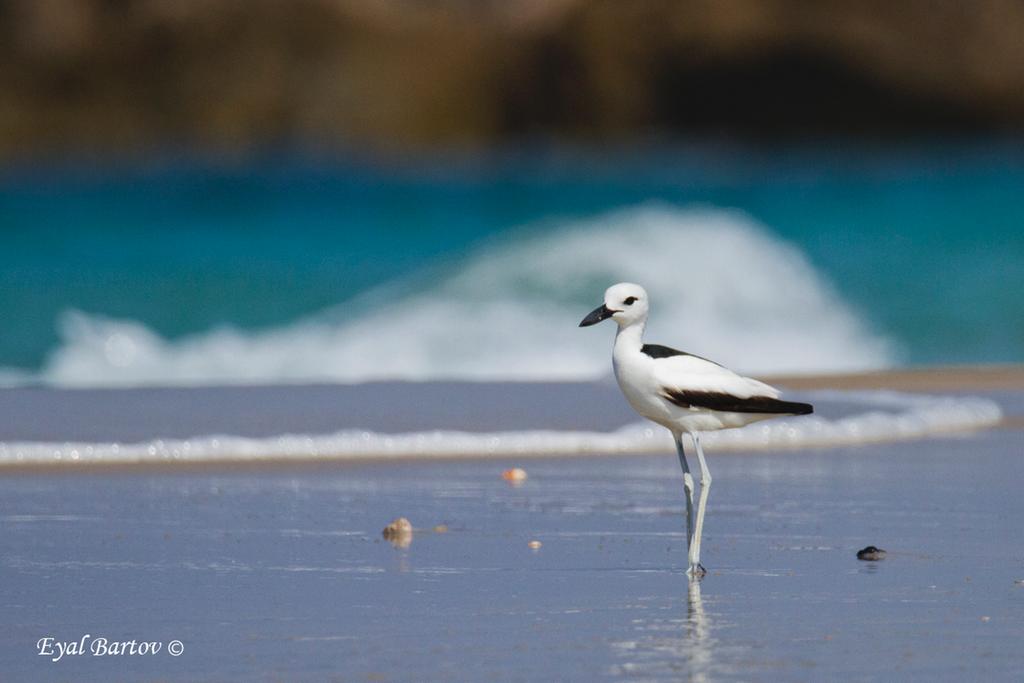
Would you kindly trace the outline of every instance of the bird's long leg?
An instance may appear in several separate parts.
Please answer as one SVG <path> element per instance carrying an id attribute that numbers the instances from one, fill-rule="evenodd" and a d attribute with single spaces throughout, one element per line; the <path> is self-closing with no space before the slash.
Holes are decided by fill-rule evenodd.
<path id="1" fill-rule="evenodd" d="M 694 532 L 690 552 L 690 572 L 694 575 L 700 576 L 707 572 L 700 564 L 700 556 L 702 532 L 707 500 L 712 482 L 712 478 L 706 463 L 698 433 L 694 432 L 691 435 L 698 458 L 701 474 L 701 486 Z"/>
<path id="2" fill-rule="evenodd" d="M 683 473 L 684 487 L 686 499 L 687 541 L 688 550 L 692 555 L 694 532 L 693 497 L 694 497 L 694 481 L 687 462 L 682 442 L 682 434 L 677 432 L 673 432 L 679 460 Z"/>

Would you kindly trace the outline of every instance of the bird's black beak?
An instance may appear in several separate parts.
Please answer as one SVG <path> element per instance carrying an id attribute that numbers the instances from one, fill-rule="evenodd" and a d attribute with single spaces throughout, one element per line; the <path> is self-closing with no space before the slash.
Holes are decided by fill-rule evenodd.
<path id="1" fill-rule="evenodd" d="M 607 306 L 602 304 L 602 305 L 591 312 L 580 322 L 579 327 L 584 327 L 596 324 L 612 316 L 616 312 L 607 308 Z"/>

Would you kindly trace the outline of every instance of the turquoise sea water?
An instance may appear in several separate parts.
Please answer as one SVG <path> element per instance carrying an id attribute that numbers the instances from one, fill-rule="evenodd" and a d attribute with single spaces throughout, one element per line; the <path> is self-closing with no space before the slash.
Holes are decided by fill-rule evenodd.
<path id="1" fill-rule="evenodd" d="M 240 165 L 177 162 L 114 168 L 8 169 L 0 178 L 0 377 L 9 381 L 41 380 L 61 385 L 460 378 L 587 378 L 607 372 L 607 335 L 578 336 L 575 323 L 599 301 L 604 287 L 620 279 L 638 280 L 652 289 L 654 338 L 755 371 L 845 369 L 907 364 L 1022 361 L 1024 351 L 1024 146 L 1002 143 L 875 150 L 735 150 L 696 146 L 586 154 L 517 153 L 482 159 L 451 158 L 411 163 L 327 162 L 276 158 Z M 564 354 L 546 362 L 541 356 L 555 347 Z"/>

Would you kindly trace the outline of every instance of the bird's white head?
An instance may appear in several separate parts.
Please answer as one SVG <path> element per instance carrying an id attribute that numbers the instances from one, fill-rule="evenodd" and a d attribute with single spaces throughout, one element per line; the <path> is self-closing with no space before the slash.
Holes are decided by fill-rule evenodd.
<path id="1" fill-rule="evenodd" d="M 648 296 L 646 292 L 641 286 L 631 283 L 619 283 L 607 289 L 604 296 L 604 303 L 585 317 L 579 327 L 591 326 L 608 318 L 615 320 L 621 328 L 645 322 L 648 314 Z"/>

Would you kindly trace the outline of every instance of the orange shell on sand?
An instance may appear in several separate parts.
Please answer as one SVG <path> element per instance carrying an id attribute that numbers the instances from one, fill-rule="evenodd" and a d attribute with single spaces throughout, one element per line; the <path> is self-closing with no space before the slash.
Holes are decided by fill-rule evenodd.
<path id="1" fill-rule="evenodd" d="M 541 541 L 536 540 L 532 540 L 527 544 L 530 548 L 535 550 L 540 548 L 542 545 Z"/>
<path id="2" fill-rule="evenodd" d="M 507 481 L 512 482 L 521 482 L 527 479 L 527 475 L 526 471 L 520 468 L 513 468 L 505 470 L 502 474 L 502 478 Z"/>

